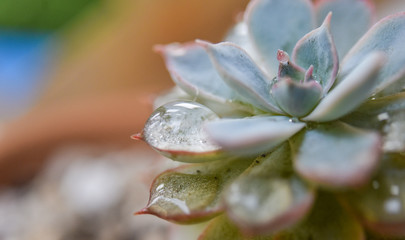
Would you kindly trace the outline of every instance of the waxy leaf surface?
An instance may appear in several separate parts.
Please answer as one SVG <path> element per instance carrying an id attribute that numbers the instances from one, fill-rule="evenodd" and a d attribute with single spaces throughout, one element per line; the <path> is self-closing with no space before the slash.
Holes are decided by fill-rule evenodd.
<path id="1" fill-rule="evenodd" d="M 357 43 L 349 52 L 343 60 L 341 74 L 345 76 L 348 74 L 369 54 L 376 51 L 380 51 L 385 53 L 387 57 L 386 62 L 378 74 L 377 79 L 378 86 L 374 91 L 374 93 L 378 93 L 385 89 L 384 95 L 395 93 L 403 89 L 402 82 L 399 86 L 395 82 L 403 76 L 405 72 L 405 50 L 403 47 L 403 41 L 405 38 L 405 13 L 399 13 L 387 17 L 381 20 L 370 29 Z"/>
<path id="2" fill-rule="evenodd" d="M 199 41 L 200 44 L 205 47 L 213 62 L 214 66 L 217 70 L 219 74 L 229 86 L 235 90 L 240 96 L 253 105 L 260 109 L 276 113 L 281 113 L 274 102 L 270 94 L 270 81 L 268 78 L 245 51 L 233 43 L 226 43 L 212 44 L 205 42 Z"/>
<path id="3" fill-rule="evenodd" d="M 217 115 L 205 106 L 191 101 L 187 102 L 179 101 L 165 104 L 154 111 L 146 123 L 143 131 L 140 137 L 161 154 L 174 160 L 186 162 L 202 162 L 214 160 L 224 157 L 219 146 L 210 141 L 202 126 L 207 122 L 218 119 Z"/>
<path id="4" fill-rule="evenodd" d="M 225 193 L 225 202 L 227 213 L 232 221 L 244 232 L 248 234 L 269 234 L 290 227 L 300 221 L 309 211 L 314 199 L 314 192 L 312 188 L 307 185 L 297 177 L 291 174 L 291 158 L 290 149 L 287 142 L 266 157 L 258 158 L 250 169 L 242 175 L 230 185 Z"/>
<path id="5" fill-rule="evenodd" d="M 307 179 L 318 185 L 336 188 L 357 187 L 367 182 L 370 178 L 377 165 L 380 158 L 381 148 L 381 142 L 379 134 L 374 132 L 361 130 L 339 122 L 318 125 L 301 132 L 290 140 L 294 152 L 295 168 L 298 173 Z"/>
<path id="6" fill-rule="evenodd" d="M 213 99 L 222 102 L 235 99 L 235 92 L 227 86 L 223 81 L 214 68 L 204 48 L 194 42 L 182 45 L 178 44 L 174 44 L 158 47 L 158 50 L 163 54 L 167 68 L 178 86 L 179 86 L 190 95 L 194 97 Z"/>
<path id="7" fill-rule="evenodd" d="M 283 79 L 273 85 L 271 93 L 278 105 L 282 110 L 291 116 L 297 117 L 301 117 L 306 115 L 314 109 L 314 108 L 321 98 L 322 94 L 322 88 L 318 82 L 314 81 L 310 81 L 301 83 L 295 82 L 290 79 Z"/>
<path id="8" fill-rule="evenodd" d="M 305 123 L 295 122 L 289 118 L 284 116 L 267 116 L 263 115 L 250 118 L 236 119 L 223 119 L 207 123 L 205 128 L 211 139 L 226 150 L 230 151 L 235 154 L 255 156 L 268 152 L 275 148 L 276 146 L 285 141 L 299 131 L 305 126 Z"/>
<path id="9" fill-rule="evenodd" d="M 137 213 L 140 214 L 152 214 L 167 220 L 173 221 L 179 223 L 193 223 L 203 221 L 218 215 L 223 209 L 220 199 L 222 190 L 227 183 L 236 177 L 250 165 L 252 161 L 244 160 L 224 160 L 201 164 L 187 165 L 167 171 L 158 176 L 152 184 L 151 189 L 149 202 L 146 208 Z"/>
<path id="10" fill-rule="evenodd" d="M 318 28 L 310 32 L 298 41 L 294 49 L 292 58 L 295 63 L 304 68 L 307 69 L 312 65 L 314 69 L 313 74 L 315 79 L 322 85 L 324 94 L 325 92 L 326 94 L 334 82 L 337 75 L 339 64 L 339 60 L 332 36 L 330 32 L 330 27 L 331 13 L 325 19 L 324 23 Z"/>
<path id="11" fill-rule="evenodd" d="M 373 22 L 374 8 L 372 1 L 368 0 L 319 0 L 316 6 L 316 15 L 317 23 L 320 25 L 329 12 L 334 13 L 331 22 L 331 30 L 339 57 L 342 59 L 349 50 L 369 28 Z"/>
<path id="12" fill-rule="evenodd" d="M 245 14 L 245 20 L 248 26 L 251 37 L 259 53 L 269 72 L 270 73 L 277 74 L 278 63 L 276 57 L 279 49 L 291 54 L 293 48 L 297 41 L 307 33 L 313 29 L 314 24 L 312 4 L 307 0 L 256 0 L 251 2 Z"/>
<path id="13" fill-rule="evenodd" d="M 308 121 L 325 122 L 335 120 L 349 113 L 359 106 L 361 103 L 365 102 L 367 98 L 371 97 L 372 92 L 373 92 L 378 84 L 378 78 L 380 70 L 383 66 L 385 59 L 386 59 L 384 54 L 380 52 L 374 52 L 369 55 L 348 75 L 334 88 L 325 96 L 314 110 L 302 120 Z"/>

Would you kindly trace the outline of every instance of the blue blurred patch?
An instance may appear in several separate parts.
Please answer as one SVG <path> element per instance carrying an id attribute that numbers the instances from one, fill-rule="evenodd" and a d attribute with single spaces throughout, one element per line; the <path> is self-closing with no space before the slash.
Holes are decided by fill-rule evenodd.
<path id="1" fill-rule="evenodd" d="M 37 33 L 10 31 L 0 30 L 0 119 L 13 117 L 24 112 L 28 108 L 32 105 L 40 90 L 44 83 L 44 77 L 49 67 L 52 53 L 50 45 L 51 34 L 43 33 Z"/>

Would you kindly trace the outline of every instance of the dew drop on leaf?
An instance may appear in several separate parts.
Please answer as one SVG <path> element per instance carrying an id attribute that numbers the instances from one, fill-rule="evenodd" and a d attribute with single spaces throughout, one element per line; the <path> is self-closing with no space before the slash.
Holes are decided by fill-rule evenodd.
<path id="1" fill-rule="evenodd" d="M 220 149 L 217 145 L 211 142 L 208 137 L 203 128 L 203 124 L 207 121 L 218 119 L 217 115 L 209 109 L 200 104 L 193 102 L 186 102 L 174 102 L 166 104 L 157 109 L 150 117 L 145 125 L 143 136 L 146 142 L 147 142 L 153 147 L 162 150 L 177 151 L 200 152 L 214 151 Z"/>

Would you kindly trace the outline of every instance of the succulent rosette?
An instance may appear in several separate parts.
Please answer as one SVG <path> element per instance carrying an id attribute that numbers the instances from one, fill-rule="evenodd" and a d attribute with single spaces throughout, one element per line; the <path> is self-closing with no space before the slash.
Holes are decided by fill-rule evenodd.
<path id="1" fill-rule="evenodd" d="M 215 44 L 199 40 L 191 43 L 157 46 L 177 87 L 177 93 L 165 98 L 173 100 L 156 109 L 149 118 L 142 133 L 136 137 L 145 141 L 161 154 L 176 161 L 188 163 L 160 174 L 152 184 L 149 204 L 139 214 L 148 213 L 179 224 L 196 223 L 214 218 L 199 239 L 365 239 L 369 234 L 393 237 L 405 236 L 405 95 L 402 91 L 405 86 L 405 13 L 400 13 L 384 18 L 371 27 L 373 20 L 373 3 L 366 0 L 321 0 L 314 4 L 307 0 L 253 0 L 240 20 L 221 43 Z"/>

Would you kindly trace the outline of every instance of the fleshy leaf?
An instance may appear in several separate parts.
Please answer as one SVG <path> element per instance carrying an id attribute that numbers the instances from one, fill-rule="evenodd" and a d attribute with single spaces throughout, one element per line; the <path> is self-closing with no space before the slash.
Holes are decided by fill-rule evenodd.
<path id="1" fill-rule="evenodd" d="M 243 235 L 235 225 L 229 221 L 229 220 L 225 215 L 221 215 L 214 219 L 212 221 L 198 239 L 199 240 L 272 240 L 273 238 L 269 236 L 268 237 L 264 236 L 247 236 Z"/>
<path id="2" fill-rule="evenodd" d="M 384 161 L 381 170 L 376 177 L 372 179 L 368 185 L 360 190 L 351 193 L 345 198 L 348 204 L 371 231 L 388 236 L 405 236 L 405 186 L 404 182 L 405 174 L 405 159 L 403 155 L 397 154 L 384 155 Z"/>
<path id="3" fill-rule="evenodd" d="M 314 81 L 302 82 L 303 83 L 296 82 L 288 78 L 284 79 L 280 79 L 277 83 L 275 83 L 272 88 L 271 93 L 273 97 L 276 101 L 279 107 L 285 112 L 291 116 L 297 117 L 301 117 L 306 115 L 312 111 L 321 98 L 322 94 L 322 88 L 318 82 Z"/>
<path id="4" fill-rule="evenodd" d="M 374 99 L 365 103 L 354 112 L 341 120 L 350 124 L 363 128 L 367 128 L 376 129 L 383 133 L 383 148 L 384 152 L 405 152 L 405 135 L 403 134 L 405 131 L 405 93 L 400 93 L 384 97 Z"/>
<path id="5" fill-rule="evenodd" d="M 295 168 L 298 173 L 307 179 L 319 185 L 335 188 L 356 187 L 360 186 L 370 179 L 371 175 L 377 166 L 380 158 L 381 148 L 380 135 L 374 132 L 361 130 L 339 122 L 322 124 L 306 130 L 296 136 L 290 140 L 293 149 L 295 162 Z"/>
<path id="6" fill-rule="evenodd" d="M 163 155 L 177 161 L 188 162 L 204 162 L 219 159 L 224 157 L 220 147 L 209 140 L 208 136 L 202 126 L 207 122 L 218 119 L 217 115 L 205 106 L 194 102 L 185 102 L 173 102 L 165 104 L 154 111 L 146 123 L 143 132 L 137 138 L 143 139 L 152 147 Z"/>
<path id="7" fill-rule="evenodd" d="M 335 197 L 322 192 L 319 192 L 318 196 L 312 211 L 303 223 L 296 227 L 276 235 L 274 238 L 278 240 L 344 240 L 365 240 L 365 235 L 361 225 L 349 214 L 345 210 L 337 201 Z"/>
<path id="8" fill-rule="evenodd" d="M 150 192 L 150 198 L 146 208 L 136 214 L 150 214 L 155 215 L 161 218 L 179 223 L 193 223 L 203 221 L 218 215 L 223 209 L 221 202 L 221 193 L 225 185 L 244 171 L 252 162 L 245 159 L 239 160 L 216 161 L 208 163 L 187 165 L 170 170 L 161 174 L 153 181 Z"/>
<path id="9" fill-rule="evenodd" d="M 231 42 L 239 46 L 245 50 L 253 59 L 258 59 L 257 54 L 258 56 L 258 54 L 255 48 L 252 43 L 252 42 L 248 33 L 248 28 L 247 24 L 243 21 L 240 21 L 232 27 L 230 31 L 227 34 L 224 40 L 226 42 Z"/>
<path id="10" fill-rule="evenodd" d="M 310 209 L 314 200 L 314 193 L 313 189 L 300 180 L 298 177 L 291 175 L 291 158 L 290 149 L 287 142 L 266 157 L 258 158 L 253 166 L 249 169 L 229 186 L 224 194 L 227 213 L 232 221 L 236 223 L 242 231 L 248 234 L 269 234 L 290 227 L 300 221 Z"/>
<path id="11" fill-rule="evenodd" d="M 278 65 L 276 57 L 277 51 L 280 49 L 288 53 L 291 53 L 296 42 L 307 33 L 313 29 L 314 24 L 312 4 L 309 0 L 255 0 L 250 3 L 245 14 L 245 20 L 248 26 L 251 37 L 258 51 L 261 55 L 261 60 L 265 63 L 269 73 L 276 74 Z"/>
<path id="12" fill-rule="evenodd" d="M 190 95 L 193 97 L 200 97 L 212 99 L 216 99 L 221 102 L 224 102 L 235 99 L 235 95 L 232 89 L 229 88 L 223 81 L 217 73 L 212 64 L 204 48 L 194 43 L 183 44 L 185 45 L 176 44 L 172 44 L 164 46 L 158 46 L 157 48 L 159 52 L 161 52 L 164 57 L 166 65 L 172 77 L 178 85 Z"/>
<path id="13" fill-rule="evenodd" d="M 231 154 L 256 156 L 268 152 L 281 143 L 285 141 L 303 128 L 306 124 L 299 122 L 295 122 L 290 118 L 283 116 L 257 116 L 257 117 L 238 119 L 223 119 L 207 123 L 205 128 L 212 140 L 224 148 L 224 149 L 233 152 Z"/>
<path id="14" fill-rule="evenodd" d="M 405 13 L 399 13 L 387 17 L 381 20 L 370 29 L 357 43 L 349 52 L 344 59 L 342 65 L 341 74 L 345 76 L 355 69 L 359 62 L 369 54 L 376 51 L 383 51 L 387 56 L 387 61 L 383 68 L 380 71 L 377 77 L 377 81 L 378 85 L 376 89 L 374 89 L 374 93 L 378 93 L 392 84 L 393 88 L 389 88 L 382 94 L 386 95 L 401 91 L 403 87 L 394 83 L 399 79 L 405 75 L 405 51 L 403 47 L 403 39 L 405 39 Z"/>
<path id="15" fill-rule="evenodd" d="M 338 54 L 342 59 L 347 52 L 360 38 L 369 28 L 373 22 L 374 8 L 372 1 L 368 0 L 319 0 L 316 6 L 316 13 L 317 23 L 320 24 L 330 11 L 334 14 L 331 23 L 331 31 L 334 38 Z"/>
<path id="16" fill-rule="evenodd" d="M 378 76 L 379 71 L 382 67 L 386 58 L 384 54 L 380 52 L 374 52 L 369 55 L 348 75 L 334 88 L 325 96 L 314 110 L 307 116 L 303 119 L 306 121 L 313 121 L 322 122 L 335 120 L 351 112 L 368 98 L 369 98 L 377 85 Z"/>
<path id="17" fill-rule="evenodd" d="M 266 111 L 270 111 L 274 113 L 282 113 L 277 107 L 270 95 L 270 81 L 266 75 L 262 72 L 256 64 L 246 52 L 235 44 L 227 42 L 216 44 L 211 44 L 207 42 L 198 41 L 201 45 L 205 47 L 213 62 L 214 66 L 217 70 L 220 76 L 224 79 L 226 83 L 238 93 L 247 101 L 259 108 Z"/>
<path id="18" fill-rule="evenodd" d="M 334 82 L 337 75 L 339 65 L 339 61 L 336 49 L 330 31 L 330 26 L 331 14 L 329 14 L 321 26 L 306 35 L 298 41 L 294 49 L 292 58 L 295 63 L 304 68 L 307 69 L 312 65 L 314 70 L 313 71 L 314 78 L 322 85 L 324 94 L 325 92 L 326 94 Z"/>

